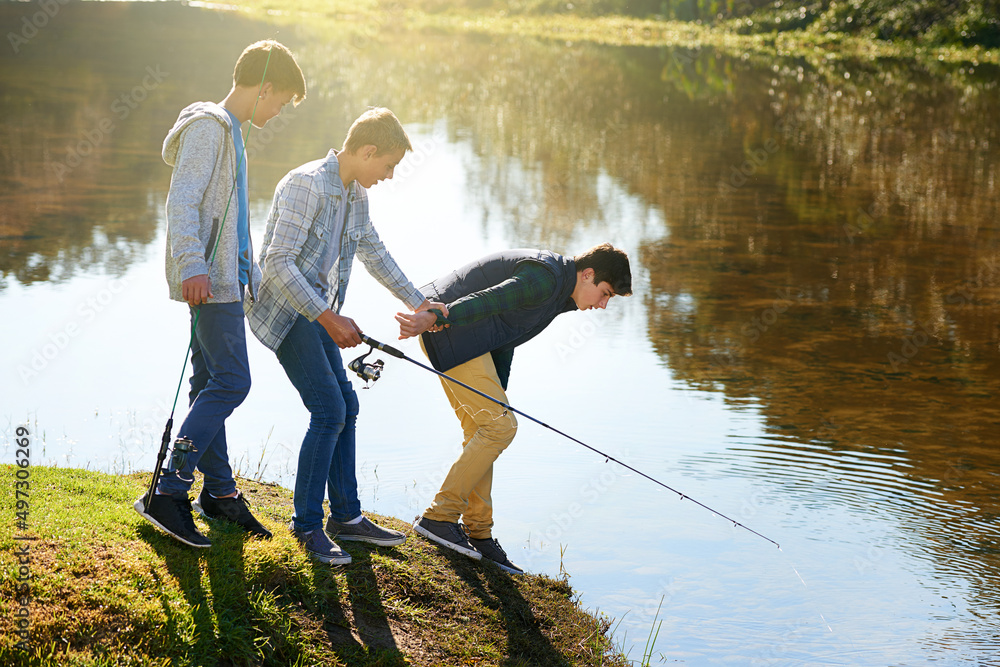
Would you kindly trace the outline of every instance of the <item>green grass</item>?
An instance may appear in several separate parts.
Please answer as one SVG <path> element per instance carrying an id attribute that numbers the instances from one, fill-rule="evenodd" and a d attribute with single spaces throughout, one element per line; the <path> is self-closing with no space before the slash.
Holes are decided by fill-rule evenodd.
<path id="1" fill-rule="evenodd" d="M 148 474 L 117 476 L 73 469 L 31 468 L 28 531 L 15 530 L 15 467 L 0 465 L 0 510 L 4 517 L 0 545 L 0 665 L 376 665 L 625 665 L 608 638 L 610 621 L 584 612 L 566 582 L 542 576 L 511 577 L 494 567 L 439 548 L 413 534 L 403 546 L 388 549 L 345 543 L 354 560 L 350 566 L 333 567 L 310 560 L 284 527 L 292 514 L 291 493 L 277 486 L 239 481 L 257 516 L 276 534 L 269 542 L 249 538 L 232 525 L 197 521 L 214 545 L 199 551 L 180 544 L 145 523 L 130 507 L 148 482 Z M 32 598 L 28 606 L 32 631 L 27 653 L 18 649 L 15 623 L 18 564 L 15 550 L 29 543 Z M 406 523 L 380 516 L 378 520 L 409 533 Z M 38 538 L 30 543 L 13 539 L 24 535 Z"/>
<path id="2" fill-rule="evenodd" d="M 712 25 L 685 21 L 619 16 L 584 16 L 566 13 L 514 13 L 487 6 L 477 9 L 440 9 L 437 4 L 417 0 L 348 2 L 344 0 L 315 0 L 305 9 L 290 0 L 240 0 L 236 2 L 217 4 L 219 8 L 238 8 L 242 12 L 271 22 L 292 25 L 320 36 L 330 33 L 353 33 L 356 39 L 390 39 L 393 31 L 412 30 L 512 35 L 577 42 L 582 41 L 613 45 L 678 46 L 686 48 L 710 47 L 732 55 L 752 54 L 795 57 L 817 60 L 836 58 L 907 58 L 927 62 L 973 63 L 1000 63 L 1000 48 L 954 45 L 933 45 L 914 39 L 887 40 L 868 35 L 836 31 L 820 22 L 792 30 L 746 33 L 741 22 L 734 20 Z"/>

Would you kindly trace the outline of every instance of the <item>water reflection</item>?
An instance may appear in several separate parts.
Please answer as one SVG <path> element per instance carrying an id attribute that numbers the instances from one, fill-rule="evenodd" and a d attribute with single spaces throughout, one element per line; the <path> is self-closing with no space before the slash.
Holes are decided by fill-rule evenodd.
<path id="1" fill-rule="evenodd" d="M 156 219 L 170 175 L 158 153 L 164 135 L 185 101 L 222 98 L 234 61 L 250 36 L 274 30 L 234 17 L 218 16 L 209 21 L 179 5 L 165 2 L 139 8 L 127 3 L 113 3 L 97 8 L 78 3 L 61 4 L 57 14 L 25 43 L 0 53 L 0 108 L 5 122 L 0 126 L 0 242 L 0 274 L 24 284 L 62 281 L 73 275 L 104 269 L 120 274 L 135 260 L 157 232 Z M 0 4 L 0 23 L 17 32 L 30 7 L 21 3 Z"/>
<path id="2" fill-rule="evenodd" d="M 455 223 L 501 245 L 567 248 L 594 238 L 641 246 L 637 261 L 644 287 L 622 320 L 633 328 L 600 341 L 655 350 L 653 363 L 608 369 L 605 384 L 635 383 L 632 405 L 650 442 L 690 414 L 688 407 L 668 426 L 659 421 L 663 403 L 678 400 L 676 382 L 722 400 L 728 420 L 760 423 L 763 430 L 704 427 L 681 452 L 636 447 L 628 460 L 693 484 L 745 479 L 743 521 L 772 512 L 771 523 L 846 558 L 839 570 L 816 555 L 816 569 L 829 568 L 829 588 L 893 562 L 893 580 L 885 589 L 916 598 L 915 585 L 961 601 L 948 613 L 926 602 L 914 614 L 945 615 L 948 625 L 902 629 L 936 650 L 987 651 L 995 640 L 990 620 L 1000 608 L 997 514 L 1000 369 L 1000 248 L 996 234 L 998 191 L 997 67 L 920 69 L 910 63 L 740 59 L 703 50 L 618 48 L 467 36 L 393 33 L 386 35 L 362 42 L 338 35 L 311 41 L 285 31 L 277 36 L 297 50 L 310 83 L 307 102 L 250 139 L 251 198 L 258 212 L 285 171 L 336 146 L 361 107 L 388 105 L 407 123 L 436 130 L 421 135 L 412 164 L 445 154 L 461 158 L 461 184 L 439 182 L 425 204 L 449 197 L 462 201 Z M 235 56 L 251 40 L 274 35 L 273 27 L 165 3 L 145 6 L 72 3 L 18 54 L 3 53 L 0 141 L 0 275 L 22 285 L 54 283 L 97 272 L 124 273 L 161 252 L 156 243 L 169 171 L 159 158 L 159 146 L 177 111 L 193 99 L 221 99 Z M 671 611 L 679 625 L 687 603 L 697 619 L 730 594 L 701 582 L 723 575 L 759 596 L 746 571 L 705 572 L 706 538 L 672 534 L 664 539 L 685 567 Z M 664 514 L 656 499 L 605 501 L 587 510 L 612 522 L 634 513 L 636 534 Z M 748 604 L 728 618 L 713 615 L 710 635 L 759 636 L 745 619 L 762 612 Z M 788 591 L 763 613 L 797 623 L 806 613 Z M 591 594 L 619 595 L 626 573 L 611 582 L 599 578 Z M 20 6 L 0 5 L 4 25 L 20 18 Z M 638 580 L 633 590 L 649 594 L 649 581 Z"/>

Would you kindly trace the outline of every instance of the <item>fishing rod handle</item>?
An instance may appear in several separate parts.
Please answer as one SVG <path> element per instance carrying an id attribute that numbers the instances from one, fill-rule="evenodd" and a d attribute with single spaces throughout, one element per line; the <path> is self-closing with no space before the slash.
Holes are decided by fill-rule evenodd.
<path id="1" fill-rule="evenodd" d="M 361 334 L 361 338 L 364 343 L 369 345 L 374 348 L 384 352 L 390 355 L 401 359 L 405 358 L 404 353 L 395 348 L 380 342 L 366 335 Z"/>

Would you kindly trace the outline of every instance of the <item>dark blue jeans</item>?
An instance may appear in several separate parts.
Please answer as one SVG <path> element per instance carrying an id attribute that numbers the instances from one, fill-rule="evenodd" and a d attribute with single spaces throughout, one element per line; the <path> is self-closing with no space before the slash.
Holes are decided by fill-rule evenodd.
<path id="1" fill-rule="evenodd" d="M 243 307 L 240 302 L 204 304 L 190 310 L 193 326 L 197 313 L 197 322 L 191 346 L 192 375 L 190 381 L 189 412 L 176 434 L 191 440 L 195 451 L 188 455 L 186 463 L 182 468 L 163 474 L 157 489 L 162 493 L 173 494 L 188 493 L 193 480 L 193 471 L 196 467 L 204 476 L 204 488 L 217 497 L 228 495 L 237 490 L 229 459 L 224 422 L 248 395 L 251 383 L 247 353 Z"/>
<path id="2" fill-rule="evenodd" d="M 293 499 L 295 513 L 294 520 L 297 529 L 308 531 L 323 527 L 324 486 L 328 492 L 331 518 L 343 523 L 361 515 L 355 468 L 356 419 L 359 411 L 358 397 L 345 370 L 340 350 L 321 325 L 300 315 L 276 352 L 278 359 L 310 414 L 310 423 L 300 449 Z"/>

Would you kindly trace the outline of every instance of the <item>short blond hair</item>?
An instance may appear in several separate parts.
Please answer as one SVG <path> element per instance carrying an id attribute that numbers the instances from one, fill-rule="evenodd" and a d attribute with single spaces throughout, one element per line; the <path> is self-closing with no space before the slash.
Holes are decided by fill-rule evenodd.
<path id="1" fill-rule="evenodd" d="M 301 70 L 290 50 L 282 44 L 274 40 L 261 40 L 250 45 L 243 51 L 236 64 L 233 76 L 234 85 L 256 88 L 264 83 L 271 83 L 276 91 L 293 93 L 293 102 L 296 106 L 306 98 L 306 84 Z"/>
<path id="2" fill-rule="evenodd" d="M 390 109 L 382 107 L 371 107 L 354 121 L 348 132 L 341 151 L 353 154 L 366 145 L 375 145 L 377 155 L 394 152 L 401 149 L 405 152 L 413 149 L 408 137 L 397 118 Z"/>

